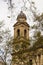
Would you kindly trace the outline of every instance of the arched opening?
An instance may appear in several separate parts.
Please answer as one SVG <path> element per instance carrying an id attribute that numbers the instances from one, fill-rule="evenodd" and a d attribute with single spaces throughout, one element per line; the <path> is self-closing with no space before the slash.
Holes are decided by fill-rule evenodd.
<path id="1" fill-rule="evenodd" d="M 29 60 L 29 65 L 32 65 L 32 60 Z"/>
<path id="2" fill-rule="evenodd" d="M 25 38 L 27 33 L 26 29 L 25 28 L 24 33 Z"/>
<path id="3" fill-rule="evenodd" d="M 18 29 L 17 32 L 17 37 L 21 36 L 20 35 L 20 29 Z"/>

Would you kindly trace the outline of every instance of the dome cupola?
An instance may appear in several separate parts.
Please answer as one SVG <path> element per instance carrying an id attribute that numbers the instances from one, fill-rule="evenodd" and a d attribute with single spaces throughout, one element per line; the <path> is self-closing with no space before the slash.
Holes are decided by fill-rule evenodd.
<path id="1" fill-rule="evenodd" d="M 25 14 L 21 11 L 17 18 L 17 20 L 20 19 L 25 19 L 26 20 L 27 19 Z"/>

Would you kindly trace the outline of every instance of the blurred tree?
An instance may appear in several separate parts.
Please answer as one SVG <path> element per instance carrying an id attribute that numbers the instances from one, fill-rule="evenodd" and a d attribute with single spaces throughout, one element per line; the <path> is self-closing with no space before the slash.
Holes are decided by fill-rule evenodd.
<path id="1" fill-rule="evenodd" d="M 12 45 L 11 45 L 13 41 L 12 36 L 11 37 L 10 30 L 9 29 L 4 29 L 4 24 L 3 21 L 0 21 L 0 50 L 2 51 L 2 57 L 5 63 L 5 65 L 6 65 L 7 62 L 6 61 L 7 60 L 7 54 L 9 54 L 10 53 L 10 56 L 12 51 Z M 1 50 L 2 48 L 3 50 Z M 4 50 L 4 51 L 3 50 Z"/>

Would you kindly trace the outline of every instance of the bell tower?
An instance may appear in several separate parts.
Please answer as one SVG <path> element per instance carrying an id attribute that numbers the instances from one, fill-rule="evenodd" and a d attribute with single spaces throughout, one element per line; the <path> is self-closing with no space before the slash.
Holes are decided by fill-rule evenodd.
<path id="1" fill-rule="evenodd" d="M 27 22 L 26 21 L 27 19 L 25 14 L 21 11 L 19 15 L 17 17 L 17 21 L 14 25 L 13 28 L 14 26 L 14 46 L 16 47 L 14 47 L 16 51 L 16 52 L 23 49 L 28 48 L 30 44 L 29 43 L 29 26 Z"/>
<path id="2" fill-rule="evenodd" d="M 12 60 L 12 65 L 17 65 L 15 64 L 19 61 L 14 62 L 16 61 L 13 61 L 18 59 L 19 52 L 21 55 L 21 51 L 24 51 L 29 48 L 30 45 L 29 40 L 29 26 L 27 22 L 26 21 L 27 19 L 25 14 L 21 11 L 19 15 L 17 17 L 17 21 L 14 25 L 13 28 L 14 26 L 14 36 L 13 47 Z M 16 56 L 16 54 L 17 54 L 17 55 Z"/>
<path id="3" fill-rule="evenodd" d="M 17 22 L 18 23 L 14 24 L 14 39 L 18 39 L 21 40 L 19 39 L 24 38 L 28 40 L 29 38 L 29 26 L 27 22 L 26 21 L 27 19 L 25 14 L 21 11 L 17 18 Z"/>

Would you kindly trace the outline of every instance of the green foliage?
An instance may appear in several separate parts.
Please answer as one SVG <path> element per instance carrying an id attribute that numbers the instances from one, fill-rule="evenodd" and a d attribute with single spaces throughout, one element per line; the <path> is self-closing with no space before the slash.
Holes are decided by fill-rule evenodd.
<path id="1" fill-rule="evenodd" d="M 41 37 L 38 37 L 37 41 L 34 43 L 33 47 L 36 48 L 43 48 L 43 36 L 39 36 Z"/>
<path id="2" fill-rule="evenodd" d="M 2 20 L 0 23 L 0 42 L 1 44 L 0 45 L 2 45 L 4 52 L 4 54 L 2 54 L 4 58 L 3 62 L 6 63 L 3 65 L 7 65 L 6 61 L 7 57 L 8 52 L 9 53 L 11 53 L 12 49 L 11 51 L 11 44 L 9 43 L 12 43 L 12 39 L 9 28 L 7 29 L 4 28 L 4 22 Z M 2 49 L 2 48 L 1 47 L 1 49 Z"/>
<path id="3" fill-rule="evenodd" d="M 22 48 L 25 48 L 23 49 L 27 48 L 25 43 L 23 43 L 22 46 Z"/>
<path id="4" fill-rule="evenodd" d="M 36 16 L 36 20 L 34 21 L 38 21 L 41 22 L 43 19 L 43 12 L 40 16 L 40 14 Z"/>

